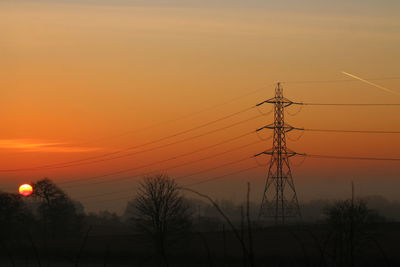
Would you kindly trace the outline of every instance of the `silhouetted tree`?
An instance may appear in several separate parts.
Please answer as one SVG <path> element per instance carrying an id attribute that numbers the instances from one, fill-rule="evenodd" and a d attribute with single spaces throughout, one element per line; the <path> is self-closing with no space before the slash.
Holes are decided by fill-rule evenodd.
<path id="1" fill-rule="evenodd" d="M 82 214 L 78 212 L 79 206 L 71 200 L 67 194 L 50 180 L 46 178 L 33 183 L 34 192 L 33 197 L 39 201 L 38 210 L 39 218 L 44 226 L 45 232 L 53 237 L 62 235 L 63 236 L 80 233 L 80 229 L 83 216 Z"/>
<path id="2" fill-rule="evenodd" d="M 191 219 L 192 215 L 188 204 L 179 190 L 177 183 L 166 175 L 157 175 L 144 178 L 140 185 L 138 193 L 135 199 L 128 203 L 127 212 L 136 229 L 143 233 L 150 235 L 153 238 L 157 253 L 161 256 L 166 266 L 168 266 L 168 262 L 166 254 L 166 244 L 169 239 L 177 236 L 187 231 L 191 225 Z"/>
<path id="3" fill-rule="evenodd" d="M 25 227 L 29 226 L 28 223 L 33 221 L 33 215 L 28 209 L 22 197 L 18 194 L 6 193 L 0 192 L 0 233 L 3 238 L 12 235 L 14 235 L 19 232 Z"/>
<path id="4" fill-rule="evenodd" d="M 355 253 L 360 251 L 360 247 L 370 242 L 372 237 L 371 232 L 372 228 L 375 224 L 384 220 L 376 211 L 369 209 L 364 201 L 360 200 L 348 199 L 350 200 L 338 201 L 326 208 L 325 213 L 327 216 L 327 221 L 331 228 L 334 245 L 333 243 L 334 254 L 334 262 L 335 266 L 355 266 Z"/>

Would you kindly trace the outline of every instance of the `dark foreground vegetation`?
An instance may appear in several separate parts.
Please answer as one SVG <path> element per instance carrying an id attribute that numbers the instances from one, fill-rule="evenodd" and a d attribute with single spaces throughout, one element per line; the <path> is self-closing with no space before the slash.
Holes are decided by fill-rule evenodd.
<path id="1" fill-rule="evenodd" d="M 256 214 L 256 206 L 247 199 L 241 206 L 226 202 L 217 202 L 205 195 L 189 189 L 181 188 L 171 179 L 166 176 L 158 175 L 144 179 L 135 197 L 128 204 L 125 212 L 121 217 L 107 211 L 87 214 L 79 203 L 71 200 L 65 192 L 47 178 L 34 183 L 34 194 L 28 198 L 8 193 L 0 193 L 0 266 L 175 266 L 400 266 L 400 258 L 398 242 L 400 238 L 400 223 L 391 217 L 386 218 L 370 208 L 368 201 L 352 198 L 342 201 L 313 203 L 303 208 L 306 219 L 299 221 L 290 221 L 284 225 L 276 225 L 270 221 L 258 220 Z M 188 199 L 189 196 L 197 199 Z M 319 204 L 322 208 L 316 209 Z"/>

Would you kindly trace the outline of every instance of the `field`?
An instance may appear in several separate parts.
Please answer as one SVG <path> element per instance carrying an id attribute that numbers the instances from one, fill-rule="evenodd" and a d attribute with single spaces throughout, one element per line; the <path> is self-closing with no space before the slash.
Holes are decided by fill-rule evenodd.
<path id="1" fill-rule="evenodd" d="M 38 253 L 36 257 L 34 246 L 26 241 L 14 241 L 7 243 L 7 250 L 3 249 L 1 267 L 13 266 L 10 260 L 10 254 L 16 266 L 39 266 L 39 261 L 42 266 L 116 266 L 162 266 L 155 255 L 151 241 L 143 236 L 123 233 L 121 229 L 107 229 L 95 226 L 87 238 L 68 238 L 46 241 L 37 239 L 33 240 Z M 335 256 L 331 245 L 326 242 L 329 233 L 324 225 L 292 225 L 291 226 L 269 227 L 253 231 L 254 258 L 255 266 L 347 266 L 340 264 L 339 254 L 336 255 L 337 263 L 332 260 Z M 222 227 L 211 232 L 192 232 L 170 241 L 167 249 L 169 266 L 244 266 L 245 262 L 240 244 L 231 231 L 221 231 Z M 385 223 L 376 228 L 373 233 L 374 238 L 357 240 L 355 255 L 355 266 L 400 266 L 400 256 L 398 252 L 398 241 L 400 237 L 400 223 Z M 325 242 L 327 247 L 323 249 Z M 248 240 L 246 235 L 244 240 Z"/>

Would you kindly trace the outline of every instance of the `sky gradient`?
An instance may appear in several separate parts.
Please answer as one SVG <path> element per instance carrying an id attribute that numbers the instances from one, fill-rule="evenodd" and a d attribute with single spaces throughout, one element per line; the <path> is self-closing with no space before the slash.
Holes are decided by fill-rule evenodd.
<path id="1" fill-rule="evenodd" d="M 345 71 L 366 78 L 399 77 L 400 20 L 398 13 L 400 6 L 398 1 L 271 1 L 147 1 L 135 0 L 15 1 L 2 0 L 0 4 L 0 76 L 1 80 L 0 109 L 2 129 L 0 133 L 0 169 L 25 168 L 75 160 L 113 152 L 182 131 L 246 108 L 273 96 L 276 81 L 283 81 L 285 96 L 294 101 L 352 103 L 400 103 L 400 97 L 358 81 L 327 83 L 303 83 L 295 81 L 348 80 L 341 72 Z M 379 194 L 398 201 L 400 165 L 396 162 L 370 162 L 308 159 L 300 166 L 296 166 L 299 160 L 294 160 L 294 176 L 300 199 L 344 197 L 349 194 L 350 181 L 354 179 L 360 194 Z M 58 182 L 90 177 L 150 163 L 192 151 L 249 132 L 272 122 L 272 115 L 256 118 L 240 125 L 179 144 L 136 155 L 99 163 L 49 170 L 0 173 L 3 190 L 17 189 L 20 183 L 48 177 Z M 287 115 L 288 123 L 297 127 L 357 130 L 400 130 L 398 107 L 304 107 L 297 116 Z M 298 152 L 371 157 L 400 157 L 400 135 L 379 135 L 307 132 L 298 142 L 288 141 L 289 147 Z M 94 211 L 105 202 L 112 209 L 120 211 L 125 200 L 118 200 L 119 196 L 130 196 L 129 188 L 135 188 L 138 177 L 115 182 L 92 184 L 136 174 L 132 172 L 68 185 L 67 191 Z M 265 167 L 195 187 L 217 198 L 244 199 L 243 185 L 248 180 L 254 185 L 254 199 L 259 199 L 265 178 Z M 270 147 L 270 141 L 251 145 L 216 158 L 168 171 L 171 176 L 179 177 L 252 155 Z M 159 165 L 137 170 L 137 175 L 146 171 L 162 170 L 171 166 L 240 147 L 260 140 L 255 134 L 208 150 Z M 194 136 L 256 116 L 259 111 L 253 110 L 175 138 L 161 142 L 155 146 Z M 257 164 L 251 160 L 185 179 L 188 184 Z M 373 81 L 400 93 L 400 79 Z M 129 192 L 90 198 L 85 197 L 122 190 Z M 185 119 L 179 118 L 207 109 Z M 265 106 L 262 111 L 267 112 L 272 108 Z M 296 112 L 298 108 L 292 106 L 290 112 Z M 289 137 L 296 138 L 299 133 L 294 133 Z M 260 88 L 257 92 L 245 95 Z M 156 124 L 153 128 L 143 129 Z"/>

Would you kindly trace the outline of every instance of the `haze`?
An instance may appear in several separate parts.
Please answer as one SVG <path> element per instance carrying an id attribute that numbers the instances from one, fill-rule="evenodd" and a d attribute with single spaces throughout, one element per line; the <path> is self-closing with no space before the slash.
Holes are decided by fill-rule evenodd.
<path id="1" fill-rule="evenodd" d="M 399 76 L 400 19 L 398 15 L 400 5 L 398 1 L 294 1 L 135 1 L 131 0 L 19 1 L 2 0 L 0 4 L 0 75 L 2 88 L 0 98 L 0 169 L 26 168 L 86 158 L 137 145 L 187 129 L 247 108 L 274 96 L 275 81 L 283 82 L 285 96 L 294 101 L 328 103 L 400 103 L 400 97 L 361 82 L 299 83 L 294 81 L 346 80 L 342 70 L 367 79 Z M 398 196 L 400 165 L 396 162 L 382 162 L 308 159 L 299 167 L 300 160 L 294 159 L 293 173 L 300 201 L 322 198 L 341 198 L 350 195 L 350 182 L 355 181 L 357 193 L 361 195 L 382 195 L 392 200 L 400 200 Z M 1 173 L 0 189 L 17 190 L 19 184 L 47 177 L 59 182 L 99 175 L 164 159 L 223 141 L 256 129 L 272 122 L 272 115 L 255 119 L 232 128 L 159 150 L 105 162 L 58 169 Z M 311 128 L 400 131 L 399 107 L 305 107 L 297 116 L 287 116 L 287 122 L 294 126 Z M 400 135 L 325 133 L 306 133 L 296 142 L 288 140 L 289 148 L 301 153 L 393 158 L 400 157 Z M 95 182 L 116 179 L 124 174 L 76 184 L 67 189 L 72 197 L 83 202 L 89 210 L 98 210 L 100 206 L 121 212 L 127 199 L 118 199 L 132 195 L 139 177 L 109 183 L 95 184 Z M 260 197 L 266 178 L 266 167 L 195 186 L 199 190 L 208 193 L 215 198 L 244 199 L 244 185 L 249 180 L 253 185 L 255 198 Z M 167 171 L 173 177 L 178 177 L 258 153 L 270 147 L 270 142 L 251 145 L 214 159 Z M 141 170 L 137 172 L 163 170 L 173 165 L 231 149 L 259 140 L 256 134 L 192 156 Z M 183 179 L 181 183 L 192 183 L 258 164 L 252 160 Z M 255 109 L 182 137 L 177 140 L 231 124 L 259 114 Z M 228 101 L 262 87 L 266 89 L 174 123 L 160 124 Z M 386 79 L 374 82 L 400 93 L 400 79 Z M 128 189 L 124 194 L 88 197 Z M 155 124 L 159 125 L 148 130 L 140 130 Z M 266 113 L 272 107 L 263 107 Z"/>

